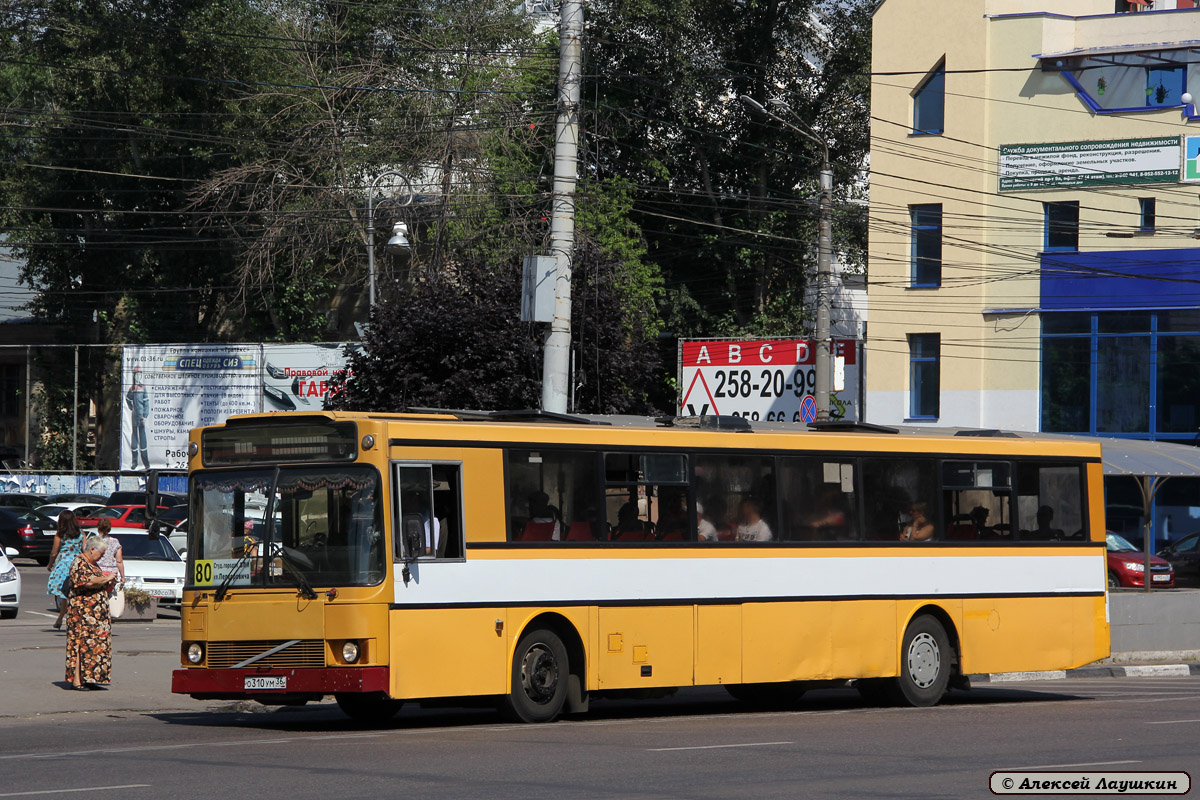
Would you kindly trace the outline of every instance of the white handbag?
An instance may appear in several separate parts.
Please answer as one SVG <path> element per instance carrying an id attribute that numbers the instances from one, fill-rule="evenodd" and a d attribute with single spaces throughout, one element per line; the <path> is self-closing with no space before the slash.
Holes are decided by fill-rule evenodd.
<path id="1" fill-rule="evenodd" d="M 110 614 L 110 618 L 118 618 L 123 614 L 125 607 L 125 593 L 123 588 L 118 588 L 108 599 Z"/>

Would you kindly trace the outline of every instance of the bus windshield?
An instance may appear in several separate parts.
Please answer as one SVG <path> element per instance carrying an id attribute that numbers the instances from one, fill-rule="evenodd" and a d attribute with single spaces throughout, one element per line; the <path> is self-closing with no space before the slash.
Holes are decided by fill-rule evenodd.
<path id="1" fill-rule="evenodd" d="M 190 582 L 196 585 L 260 586 L 343 586 L 380 584 L 385 575 L 385 552 L 378 474 L 372 467 L 340 465 L 335 468 L 311 466 L 248 469 L 197 473 L 194 482 L 194 519 L 189 536 Z"/>

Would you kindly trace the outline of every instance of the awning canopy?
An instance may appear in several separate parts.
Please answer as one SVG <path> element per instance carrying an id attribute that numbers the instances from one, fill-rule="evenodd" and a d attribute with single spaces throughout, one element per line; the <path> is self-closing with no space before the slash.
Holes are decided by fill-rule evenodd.
<path id="1" fill-rule="evenodd" d="M 1121 475 L 1165 477 L 1200 477 L 1200 447 L 1164 442 L 1157 442 L 1129 439 L 1118 439 L 1102 437 L 1103 472 L 1107 476 Z"/>

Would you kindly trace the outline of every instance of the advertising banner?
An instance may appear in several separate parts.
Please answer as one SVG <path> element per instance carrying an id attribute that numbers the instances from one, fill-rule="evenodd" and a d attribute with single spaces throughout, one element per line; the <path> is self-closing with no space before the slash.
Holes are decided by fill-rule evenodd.
<path id="1" fill-rule="evenodd" d="M 187 436 L 191 427 L 213 424 L 235 414 L 260 411 L 261 380 L 259 371 L 260 345 L 166 345 L 166 346 L 126 346 L 123 353 L 122 438 L 120 465 L 121 470 L 186 469 Z"/>
<path id="2" fill-rule="evenodd" d="M 230 415 L 276 411 L 321 410 L 329 390 L 329 378 L 345 370 L 344 344 L 254 345 L 172 345 L 126 346 L 123 351 L 121 470 L 187 469 L 186 450 L 190 428 L 223 423 Z"/>
<path id="3" fill-rule="evenodd" d="M 999 192 L 1122 184 L 1172 183 L 1180 180 L 1180 136 L 1102 141 L 1003 145 L 999 149 Z"/>
<path id="4" fill-rule="evenodd" d="M 681 340 L 680 345 L 680 416 L 731 415 L 766 421 L 804 422 L 815 420 L 816 342 L 796 339 L 783 340 Z M 859 376 L 858 342 L 852 339 L 835 340 L 830 416 L 834 420 L 858 420 Z"/>
<path id="5" fill-rule="evenodd" d="M 263 345 L 263 411 L 321 410 L 330 388 L 329 383 L 332 378 L 341 375 L 346 369 L 345 344 L 277 345 Z"/>

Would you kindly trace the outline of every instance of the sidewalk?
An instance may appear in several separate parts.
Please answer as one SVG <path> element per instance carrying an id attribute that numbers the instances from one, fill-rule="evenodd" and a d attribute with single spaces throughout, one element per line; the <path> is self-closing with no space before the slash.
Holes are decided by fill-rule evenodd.
<path id="1" fill-rule="evenodd" d="M 153 623 L 114 623 L 113 684 L 109 689 L 89 692 L 73 691 L 65 677 L 65 631 L 52 630 L 53 613 L 43 617 L 23 609 L 20 618 L 0 624 L 0 718 L 28 718 L 82 711 L 97 712 L 205 711 L 214 701 L 199 701 L 171 693 L 171 671 L 179 665 L 180 622 L 176 614 L 171 620 L 163 616 Z"/>

